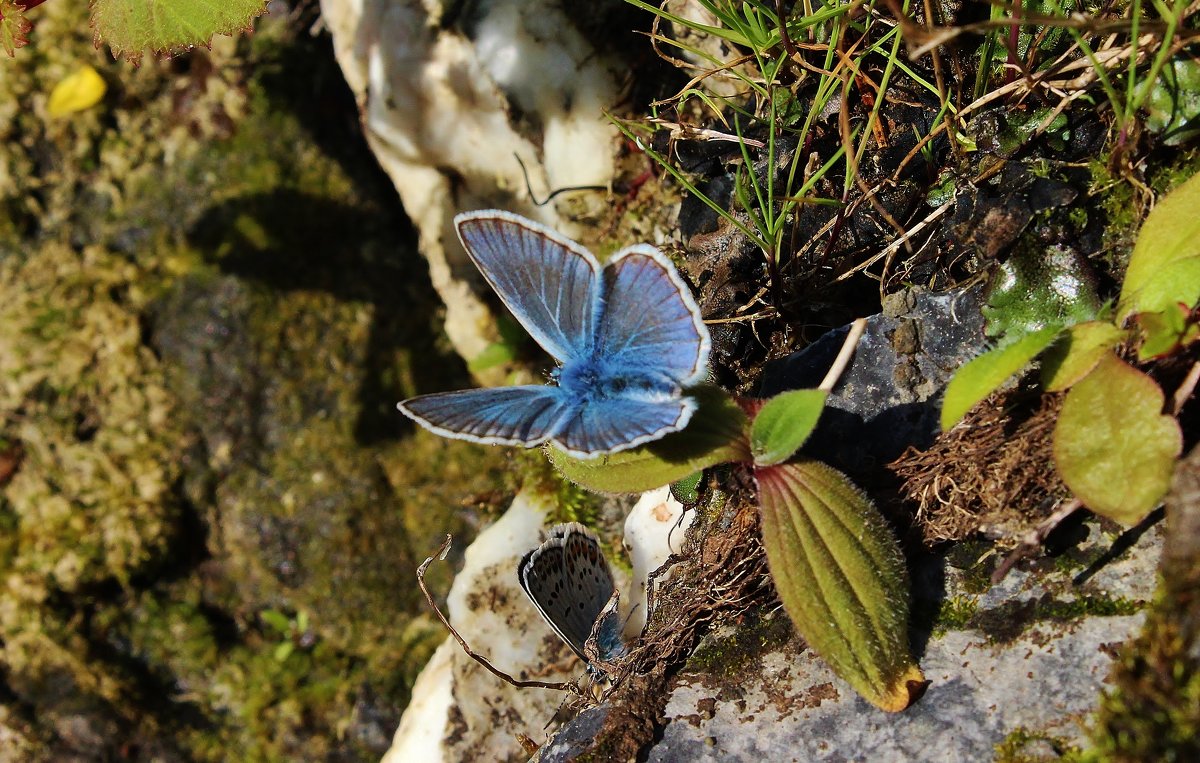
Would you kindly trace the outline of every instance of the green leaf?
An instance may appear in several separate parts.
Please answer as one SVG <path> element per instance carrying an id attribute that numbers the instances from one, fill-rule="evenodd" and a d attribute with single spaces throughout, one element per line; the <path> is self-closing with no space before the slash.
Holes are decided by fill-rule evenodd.
<path id="1" fill-rule="evenodd" d="M 827 394 L 826 390 L 812 389 L 802 389 L 783 393 L 772 398 L 763 405 L 752 422 L 750 434 L 751 452 L 756 466 L 770 466 L 784 462 L 797 452 L 813 431 L 823 410 Z"/>
<path id="2" fill-rule="evenodd" d="M 213 36 L 249 29 L 253 19 L 265 11 L 267 0 L 113 0 L 92 0 L 92 24 L 99 42 L 106 42 L 117 55 L 125 53 L 136 59 L 146 48 L 159 53 L 178 51 L 190 47 L 208 44 Z"/>
<path id="3" fill-rule="evenodd" d="M 260 619 L 265 623 L 278 632 L 287 635 L 290 631 L 290 620 L 284 613 L 269 608 L 268 610 L 262 610 L 259 614 Z"/>
<path id="4" fill-rule="evenodd" d="M 908 647 L 909 589 L 905 563 L 896 540 L 876 508 L 843 474 L 821 463 L 805 458 L 791 463 L 754 469 L 759 487 L 763 537 L 769 568 L 781 601 L 798 632 L 841 678 L 877 707 L 894 712 L 909 706 L 923 677 Z"/>
<path id="5" fill-rule="evenodd" d="M 1091 321 L 1070 327 L 1061 341 L 1057 342 L 1045 355 L 1042 362 L 1042 383 L 1046 390 L 1051 392 L 1065 390 L 1088 374 L 1108 351 L 1126 338 L 1129 333 L 1110 323 L 1099 321 Z"/>
<path id="6" fill-rule="evenodd" d="M 1192 311 L 1180 306 L 1155 313 L 1141 313 L 1135 318 L 1143 333 L 1143 342 L 1138 348 L 1138 358 L 1144 360 L 1165 356 L 1178 351 L 1188 344 L 1200 339 L 1200 326 L 1192 318 Z"/>
<path id="7" fill-rule="evenodd" d="M 1135 524 L 1158 505 L 1169 488 L 1176 460 L 1182 449 L 1182 433 L 1176 420 L 1161 413 L 1164 397 L 1162 391 L 1151 378 L 1127 364 L 1110 352 L 1103 357 L 1091 373 L 1072 387 L 1064 400 L 1054 434 L 1053 452 L 1060 476 L 1077 498 L 1093 511 L 1128 525 Z"/>
<path id="8" fill-rule="evenodd" d="M 15 50 L 28 44 L 28 33 L 32 28 L 32 24 L 24 15 L 24 8 L 9 0 L 0 0 L 0 47 L 3 47 L 10 57 L 15 57 Z"/>
<path id="9" fill-rule="evenodd" d="M 1161 312 L 1181 304 L 1192 308 L 1200 298 L 1200 213 L 1200 173 L 1177 187 L 1158 202 L 1142 226 L 1127 269 L 1118 306 L 1118 322 L 1122 323 L 1131 315 L 1147 312 Z"/>
<path id="10" fill-rule="evenodd" d="M 1162 133 L 1161 141 L 1170 146 L 1181 145 L 1200 133 L 1200 62 L 1186 56 L 1181 55 L 1164 67 L 1159 77 L 1154 82 L 1143 82 L 1139 88 L 1140 93 L 1148 96 L 1144 102 L 1147 114 L 1146 125 L 1151 132 Z"/>
<path id="11" fill-rule="evenodd" d="M 968 411 L 1028 364 L 1062 332 L 1062 328 L 1051 326 L 1029 334 L 1010 344 L 990 351 L 971 360 L 958 370 L 946 388 L 941 414 L 941 425 L 943 430 L 948 430 L 961 420 Z"/>
<path id="12" fill-rule="evenodd" d="M 273 652 L 274 659 L 279 662 L 285 662 L 290 655 L 294 652 L 295 646 L 293 642 L 289 640 L 280 643 L 276 646 Z"/>
<path id="13" fill-rule="evenodd" d="M 695 504 L 699 499 L 699 493 L 698 489 L 704 473 L 703 470 L 699 470 L 689 476 L 671 483 L 670 490 L 671 494 L 680 504 L 687 505 Z"/>
<path id="14" fill-rule="evenodd" d="M 641 492 L 663 486 L 718 463 L 750 460 L 749 448 L 745 433 L 746 417 L 739 406 L 720 388 L 708 384 L 687 391 L 700 405 L 685 429 L 634 449 L 592 459 L 575 459 L 554 446 L 546 448 L 549 459 L 565 478 L 590 490 L 603 493 L 624 493 Z"/>

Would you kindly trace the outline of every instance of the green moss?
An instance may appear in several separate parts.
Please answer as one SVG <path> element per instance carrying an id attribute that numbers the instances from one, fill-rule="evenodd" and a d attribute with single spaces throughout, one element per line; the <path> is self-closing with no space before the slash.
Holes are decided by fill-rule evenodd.
<path id="1" fill-rule="evenodd" d="M 471 497 L 508 489 L 509 451 L 447 440 L 408 428 L 393 406 L 406 395 L 466 385 L 466 370 L 439 338 L 436 300 L 395 205 L 394 192 L 354 133 L 326 115 L 355 109 L 327 48 L 264 20 L 252 38 L 218 38 L 212 49 L 135 69 L 105 61 L 75 10 L 51 2 L 39 10 L 37 38 L 0 85 L 0 413 L 0 436 L 25 454 L 0 502 L 0 668 L 6 688 L 0 704 L 29 719 L 30 737 L 69 750 L 57 729 L 85 723 L 105 744 L 80 753 L 89 758 L 121 757 L 120 744 L 132 739 L 179 759 L 309 759 L 376 760 L 387 744 L 417 672 L 444 634 L 419 609 L 412 571 L 448 530 L 464 541 L 477 519 Z M 83 61 L 98 67 L 115 94 L 90 111 L 54 123 L 41 112 L 45 92 Z M 263 628 L 258 612 L 309 613 L 305 634 Z"/>
<path id="2" fill-rule="evenodd" d="M 1088 751 L 1089 759 L 1108 761 L 1184 761 L 1200 759 L 1200 661 L 1195 650 L 1195 635 L 1185 624 L 1189 616 L 1184 611 L 1188 605 L 1172 602 L 1165 593 L 1161 593 L 1140 635 L 1122 648 L 1110 677 L 1113 687 L 1104 693 L 1091 729 L 1092 749 Z"/>
<path id="3" fill-rule="evenodd" d="M 1173 155 L 1170 161 L 1155 165 L 1150 174 L 1150 185 L 1157 195 L 1163 195 L 1200 172 L 1200 149 L 1191 148 Z"/>
<path id="4" fill-rule="evenodd" d="M 1059 737 L 1023 728 L 1017 728 L 1007 734 L 1003 740 L 995 746 L 995 763 L 1045 763 L 1049 761 L 1062 761 L 1077 760 L 1080 752 L 1078 747 Z"/>
<path id="5" fill-rule="evenodd" d="M 736 627 L 730 636 L 706 638 L 688 659 L 688 667 L 720 677 L 735 678 L 745 667 L 758 658 L 766 651 L 786 644 L 794 635 L 790 621 L 781 614 L 765 619 L 748 619 Z"/>
<path id="6" fill-rule="evenodd" d="M 1036 623 L 1069 622 L 1084 617 L 1102 617 L 1131 615 L 1143 610 L 1146 602 L 1119 597 L 1111 597 L 1100 595 L 1088 595 L 1068 600 L 1058 599 L 1048 594 L 1040 598 L 1023 601 L 1007 602 L 997 607 L 978 612 L 973 618 L 972 626 L 979 630 L 993 643 L 1008 643 L 1018 638 Z"/>
<path id="7" fill-rule="evenodd" d="M 1074 549 L 1069 549 L 1067 552 L 1051 557 L 1051 561 L 1056 572 L 1065 577 L 1071 576 L 1078 572 L 1088 568 L 1090 561 L 1085 559 Z"/>
<path id="8" fill-rule="evenodd" d="M 1123 274 L 1145 214 L 1149 211 L 1149 199 L 1146 189 L 1138 188 L 1109 169 L 1108 157 L 1101 157 L 1089 165 L 1092 195 L 1097 197 L 1105 218 L 1103 263 L 1113 277 L 1119 279 Z M 1149 190 L 1159 197 L 1200 171 L 1200 151 L 1193 148 L 1173 154 L 1168 161 L 1153 164 L 1147 174 Z"/>
<path id="9" fill-rule="evenodd" d="M 960 630 L 968 627 L 979 609 L 978 599 L 970 596 L 954 596 L 947 598 L 941 602 L 934 623 L 933 636 L 939 636 L 951 630 Z"/>
<path id="10" fill-rule="evenodd" d="M 991 576 L 993 571 L 992 566 L 986 562 L 994 557 L 994 544 L 981 540 L 967 540 L 953 545 L 947 554 L 946 563 L 959 570 L 958 583 L 966 594 L 982 595 L 992 588 Z"/>
<path id="11" fill-rule="evenodd" d="M 25 455 L 6 489 L 7 506 L 15 518 L 16 545 L 8 569 L 42 579 L 47 587 L 70 592 L 108 579 L 124 582 L 164 559 L 179 506 L 169 487 L 178 476 L 181 433 L 175 423 L 174 404 L 155 359 L 142 344 L 137 304 L 123 295 L 136 288 L 141 270 L 101 248 L 89 248 L 80 255 L 65 247 L 49 245 L 19 261 L 9 259 L 0 266 L 0 378 L 0 410 L 23 412 L 8 428 L 8 437 L 21 443 Z"/>

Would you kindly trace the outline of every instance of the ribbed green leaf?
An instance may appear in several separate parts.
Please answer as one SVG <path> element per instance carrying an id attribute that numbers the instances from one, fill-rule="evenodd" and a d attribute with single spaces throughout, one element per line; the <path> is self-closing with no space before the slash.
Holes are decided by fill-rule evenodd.
<path id="1" fill-rule="evenodd" d="M 909 600 L 908 579 L 904 560 L 888 527 L 870 501 L 839 472 L 817 461 L 801 460 L 755 470 L 760 492 L 763 539 L 771 574 L 780 597 L 797 630 L 835 672 L 877 707 L 893 712 L 907 708 L 923 678 L 909 651 L 907 632 Z"/>

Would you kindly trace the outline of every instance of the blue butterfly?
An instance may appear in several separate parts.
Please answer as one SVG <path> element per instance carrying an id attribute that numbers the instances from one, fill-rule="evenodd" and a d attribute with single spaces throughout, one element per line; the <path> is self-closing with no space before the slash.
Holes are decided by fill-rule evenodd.
<path id="1" fill-rule="evenodd" d="M 504 211 L 488 210 L 457 215 L 455 223 L 464 248 L 505 305 L 526 330 L 561 365 L 550 375 L 557 385 L 533 385 L 470 390 L 424 395 L 400 402 L 399 411 L 439 435 L 483 443 L 534 446 L 550 441 L 574 457 L 585 459 L 632 448 L 685 428 L 697 405 L 681 391 L 705 378 L 711 341 L 694 299 L 669 261 L 653 246 L 639 245 L 620 250 L 603 267 L 588 250 L 540 224 Z"/>
<path id="2" fill-rule="evenodd" d="M 622 624 L 616 610 L 618 599 L 611 571 L 594 533 L 577 522 L 552 527 L 545 542 L 522 557 L 518 567 L 519 583 L 548 624 L 587 665 L 592 674 L 610 673 L 611 661 L 624 654 L 627 649 L 621 634 Z"/>

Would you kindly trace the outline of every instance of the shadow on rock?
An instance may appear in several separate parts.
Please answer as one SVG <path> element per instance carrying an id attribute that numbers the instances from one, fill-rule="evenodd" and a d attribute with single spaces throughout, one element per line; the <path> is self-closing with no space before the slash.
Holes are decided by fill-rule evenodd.
<path id="1" fill-rule="evenodd" d="M 395 403 L 415 391 L 450 389 L 469 385 L 469 377 L 460 359 L 436 345 L 440 329 L 431 318 L 441 308 L 407 224 L 322 198 L 288 190 L 241 197 L 213 206 L 189 232 L 191 243 L 225 273 L 274 290 L 326 292 L 339 301 L 369 304 L 372 315 L 364 352 L 355 435 L 360 444 L 366 445 L 397 437 L 410 425 L 396 413 Z M 405 362 L 406 354 L 416 362 Z"/>

